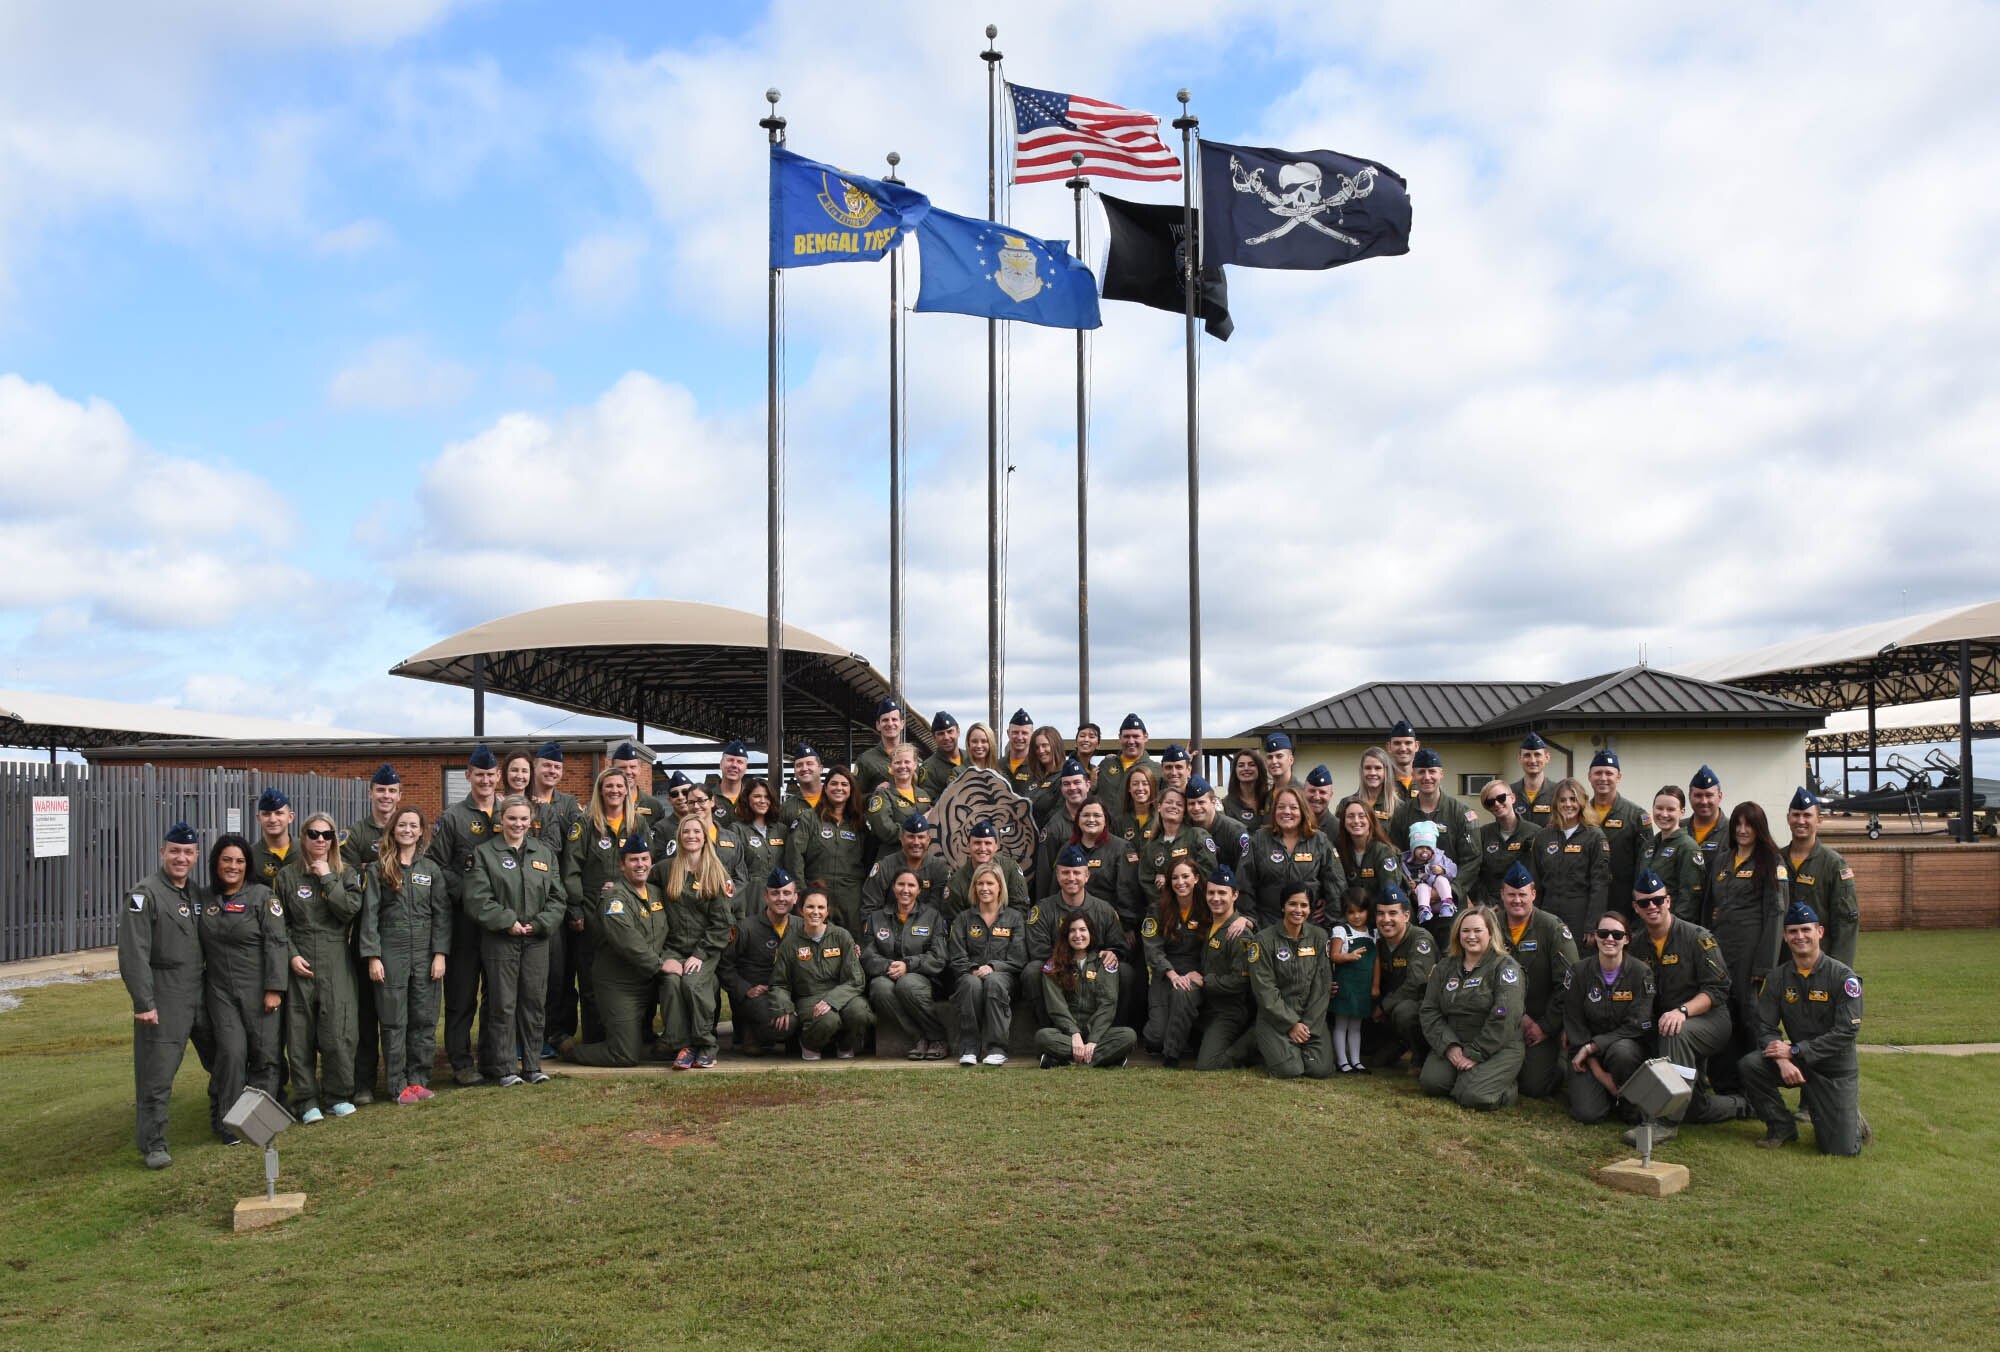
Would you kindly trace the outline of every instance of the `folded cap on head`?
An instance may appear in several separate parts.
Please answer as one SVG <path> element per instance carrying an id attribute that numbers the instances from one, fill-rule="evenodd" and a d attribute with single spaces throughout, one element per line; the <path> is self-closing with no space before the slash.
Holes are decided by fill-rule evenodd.
<path id="1" fill-rule="evenodd" d="M 628 856 L 645 853 L 650 855 L 651 849 L 648 837 L 644 833 L 635 832 L 624 839 L 619 846 L 621 855 Z"/>
<path id="2" fill-rule="evenodd" d="M 616 747 L 612 753 L 611 759 L 615 761 L 634 760 L 641 759 L 640 754 L 632 742 L 623 741 Z"/>
<path id="3" fill-rule="evenodd" d="M 1235 873 L 1229 866 L 1219 864 L 1210 875 L 1208 881 L 1210 885 L 1218 885 L 1235 889 L 1238 885 Z"/>
<path id="4" fill-rule="evenodd" d="M 1519 749 L 1525 751 L 1545 751 L 1549 749 L 1548 744 L 1538 732 L 1530 730 L 1521 740 Z"/>
<path id="5" fill-rule="evenodd" d="M 1414 755 L 1412 761 L 1412 768 L 1441 768 L 1442 762 L 1439 753 L 1430 748 L 1421 748 Z"/>
<path id="6" fill-rule="evenodd" d="M 1088 778 L 1088 771 L 1080 761 L 1073 757 L 1066 760 L 1061 770 L 1059 778 L 1078 777 Z"/>
<path id="7" fill-rule="evenodd" d="M 1009 726 L 1033 727 L 1033 720 L 1024 708 L 1017 708 L 1009 719 Z"/>
<path id="8" fill-rule="evenodd" d="M 1169 745 L 1161 755 L 1160 760 L 1162 764 L 1179 763 L 1188 763 L 1190 758 L 1186 748 L 1176 743 Z"/>
<path id="9" fill-rule="evenodd" d="M 894 697 L 886 697 L 879 700 L 875 706 L 874 717 L 878 720 L 888 714 L 901 711 L 899 703 Z"/>
<path id="10" fill-rule="evenodd" d="M 748 749 L 745 743 L 740 740 L 731 740 L 722 747 L 721 755 L 727 757 L 748 758 Z"/>
<path id="11" fill-rule="evenodd" d="M 901 827 L 902 833 L 910 835 L 926 833 L 933 829 L 924 815 L 919 812 L 910 814 L 904 818 Z"/>
<path id="12" fill-rule="evenodd" d="M 1609 748 L 1603 748 L 1595 753 L 1590 763 L 1590 768 L 1610 768 L 1617 769 L 1621 768 L 1620 762 L 1616 752 Z"/>
<path id="13" fill-rule="evenodd" d="M 794 760 L 811 759 L 820 759 L 814 747 L 806 743 L 799 743 L 795 749 L 794 754 Z"/>
<path id="14" fill-rule="evenodd" d="M 176 845 L 193 845 L 198 843 L 198 835 L 187 822 L 176 822 L 165 831 L 163 838 L 164 843 Z"/>
<path id="15" fill-rule="evenodd" d="M 563 749 L 559 742 L 550 739 L 538 747 L 534 753 L 535 758 L 560 763 L 565 759 Z"/>
<path id="16" fill-rule="evenodd" d="M 767 891 L 779 889 L 791 885 L 795 882 L 794 876 L 783 866 L 775 866 L 767 878 L 766 885 Z"/>
<path id="17" fill-rule="evenodd" d="M 1784 923 L 1786 927 L 1801 925 L 1819 925 L 1821 920 L 1812 906 L 1802 901 L 1794 901 L 1789 906 L 1785 914 Z"/>
<path id="18" fill-rule="evenodd" d="M 1262 748 L 1267 753 L 1283 750 L 1289 750 L 1293 749 L 1292 741 L 1288 734 L 1281 732 L 1273 732 L 1265 735 L 1262 741 Z"/>
<path id="19" fill-rule="evenodd" d="M 484 743 L 476 746 L 467 758 L 467 768 L 483 770 L 498 768 L 498 761 L 494 754 Z"/>
<path id="20" fill-rule="evenodd" d="M 955 728 L 959 726 L 958 721 L 947 711 L 939 710 L 931 721 L 931 727 L 934 733 L 940 733 L 949 728 Z"/>
<path id="21" fill-rule="evenodd" d="M 1795 792 L 1789 804 L 1789 811 L 1805 811 L 1821 806 L 1822 800 L 1809 789 L 1805 787 L 1800 787 Z"/>
<path id="22" fill-rule="evenodd" d="M 400 777 L 396 769 L 392 764 L 384 763 L 377 768 L 371 777 L 371 783 L 375 785 L 395 785 L 400 784 Z"/>
<path id="23" fill-rule="evenodd" d="M 1120 723 L 1120 732 L 1138 731 L 1146 732 L 1146 725 L 1137 713 L 1128 713 Z"/>
<path id="24" fill-rule="evenodd" d="M 1316 787 L 1330 787 L 1332 783 L 1332 777 L 1328 767 L 1323 764 L 1316 764 L 1306 777 L 1305 781 L 1308 785 Z"/>
<path id="25" fill-rule="evenodd" d="M 1703 764 L 1691 778 L 1688 785 L 1692 789 L 1710 789 L 1719 787 L 1719 781 L 1715 773 L 1708 765 Z"/>
<path id="26" fill-rule="evenodd" d="M 968 831 L 968 837 L 972 839 L 997 839 L 998 832 L 990 820 L 981 819 Z"/>
<path id="27" fill-rule="evenodd" d="M 1535 879 L 1526 866 L 1517 860 L 1509 868 L 1503 876 L 1502 881 L 1504 886 L 1518 889 L 1534 885 Z"/>
<path id="28" fill-rule="evenodd" d="M 1191 775 L 1186 787 L 1185 794 L 1187 799 L 1191 801 L 1208 795 L 1213 792 L 1213 787 L 1207 779 L 1200 775 Z"/>
<path id="29" fill-rule="evenodd" d="M 1400 737 L 1415 737 L 1415 732 L 1413 726 L 1407 719 L 1398 718 L 1392 724 L 1388 731 L 1387 737 L 1393 739 Z"/>
<path id="30" fill-rule="evenodd" d="M 259 813 L 280 811 L 289 806 L 289 798 L 282 790 L 272 787 L 263 790 L 258 799 L 256 809 Z"/>
<path id="31" fill-rule="evenodd" d="M 1664 882 L 1651 868 L 1641 868 L 1635 876 L 1633 884 L 1633 895 L 1647 897 L 1668 891 Z"/>
<path id="32" fill-rule="evenodd" d="M 1074 843 L 1062 849 L 1057 859 L 1057 866 L 1062 867 L 1086 867 L 1088 863 L 1088 856 L 1082 848 Z"/>

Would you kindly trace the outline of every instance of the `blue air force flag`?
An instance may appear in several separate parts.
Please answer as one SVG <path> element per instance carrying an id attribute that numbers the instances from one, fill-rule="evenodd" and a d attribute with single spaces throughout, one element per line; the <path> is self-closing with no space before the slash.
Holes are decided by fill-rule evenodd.
<path id="1" fill-rule="evenodd" d="M 1066 241 L 1045 241 L 1019 232 L 1008 226 L 933 209 L 917 225 L 922 281 L 915 308 L 919 312 L 949 312 L 1028 322 L 1058 328 L 1095 329 L 1101 325 L 1096 283 L 1088 267 L 1068 253 Z"/>
<path id="2" fill-rule="evenodd" d="M 914 227 L 931 208 L 927 197 L 903 185 L 849 174 L 828 165 L 806 159 L 778 145 L 770 150 L 770 267 L 782 268 L 879 259 L 898 245 L 904 232 Z"/>
<path id="3" fill-rule="evenodd" d="M 1199 145 L 1202 183 L 1202 264 L 1282 269 L 1326 269 L 1371 257 L 1407 254 L 1412 211 L 1404 179 L 1382 164 L 1325 150 L 1294 152 L 1204 141 Z"/>

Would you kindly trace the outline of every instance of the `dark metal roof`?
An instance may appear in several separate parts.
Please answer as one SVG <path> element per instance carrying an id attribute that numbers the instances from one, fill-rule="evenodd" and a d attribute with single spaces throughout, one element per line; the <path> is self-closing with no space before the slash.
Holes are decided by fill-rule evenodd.
<path id="1" fill-rule="evenodd" d="M 167 739 L 89 749 L 86 759 L 97 762 L 268 757 L 280 756 L 381 758 L 390 760 L 399 755 L 463 756 L 482 743 L 499 755 L 516 747 L 531 750 L 552 738 L 546 732 L 526 735 L 475 737 L 374 737 L 354 739 L 308 738 L 276 739 L 225 738 Z M 554 737 L 570 755 L 608 754 L 621 742 L 634 740 L 628 735 L 600 733 Z M 657 755 L 715 754 L 714 744 L 648 741 L 645 745 Z"/>
<path id="2" fill-rule="evenodd" d="M 1479 731 L 1484 739 L 1494 740 L 1523 735 L 1529 730 L 1552 731 L 1595 728 L 1685 730 L 1780 728 L 1816 728 L 1825 721 L 1822 711 L 1777 696 L 1657 670 L 1641 665 L 1552 688 L 1494 717 Z"/>
<path id="3" fill-rule="evenodd" d="M 1253 737 L 1272 731 L 1312 734 L 1322 740 L 1378 742 L 1397 718 L 1409 719 L 1420 739 L 1433 739 L 1474 732 L 1499 715 L 1553 688 L 1551 682 L 1446 681 L 1434 682 L 1369 682 L 1247 730 L 1242 736 Z"/>

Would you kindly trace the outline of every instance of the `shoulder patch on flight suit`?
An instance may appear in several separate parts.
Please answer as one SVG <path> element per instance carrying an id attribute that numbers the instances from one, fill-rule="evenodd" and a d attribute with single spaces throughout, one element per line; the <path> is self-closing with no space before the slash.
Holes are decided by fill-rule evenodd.
<path id="1" fill-rule="evenodd" d="M 1037 905 L 1032 907 L 1028 917 L 1028 923 L 1032 925 L 1038 922 L 1039 916 L 1039 906 Z"/>
<path id="2" fill-rule="evenodd" d="M 270 913 L 277 918 L 283 918 L 283 911 L 281 903 L 277 898 L 273 897 L 269 904 Z"/>
<path id="3" fill-rule="evenodd" d="M 1698 946 L 1703 950 L 1711 950 L 1717 947 L 1717 942 L 1712 935 L 1703 935 L 1698 942 Z"/>
<path id="4" fill-rule="evenodd" d="M 1247 944 L 1247 960 L 1252 963 L 1259 961 L 1261 955 L 1261 951 L 1260 947 L 1256 941 L 1252 940 Z"/>
<path id="5" fill-rule="evenodd" d="M 579 821 L 572 824 L 567 837 L 569 840 L 574 841 L 581 838 L 583 829 L 583 823 Z"/>
<path id="6" fill-rule="evenodd" d="M 621 898 L 614 897 L 607 905 L 606 910 L 606 915 L 622 915 L 625 909 Z"/>
<path id="7" fill-rule="evenodd" d="M 1843 991 L 1850 998 L 1860 998 L 1862 991 L 1862 984 L 1859 976 L 1851 975 L 1843 981 Z"/>
<path id="8" fill-rule="evenodd" d="M 1432 951 L 1433 946 L 1427 932 L 1421 930 L 1416 941 L 1415 952 L 1426 955 Z"/>
<path id="9" fill-rule="evenodd" d="M 474 835 L 479 835 L 484 833 L 485 828 L 483 824 L 477 821 L 473 821 L 469 827 L 470 833 Z"/>
<path id="10" fill-rule="evenodd" d="M 1143 922 L 1141 928 L 1142 937 L 1150 938 L 1157 936 L 1158 932 L 1157 918 L 1153 916 L 1147 916 Z"/>
<path id="11" fill-rule="evenodd" d="M 136 912 L 143 911 L 146 899 L 144 893 L 136 892 L 129 895 L 129 907 L 131 911 Z"/>

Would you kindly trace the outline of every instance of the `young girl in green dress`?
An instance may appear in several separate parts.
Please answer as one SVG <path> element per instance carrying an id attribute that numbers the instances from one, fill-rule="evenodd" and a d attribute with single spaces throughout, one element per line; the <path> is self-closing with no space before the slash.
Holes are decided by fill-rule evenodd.
<path id="1" fill-rule="evenodd" d="M 1361 1030 L 1369 1015 L 1378 991 L 1371 897 L 1365 887 L 1357 885 L 1348 887 L 1342 901 L 1343 922 L 1328 927 L 1336 987 L 1330 1008 L 1333 1024 L 1333 1048 L 1338 1073 L 1369 1073 L 1361 1061 Z"/>

